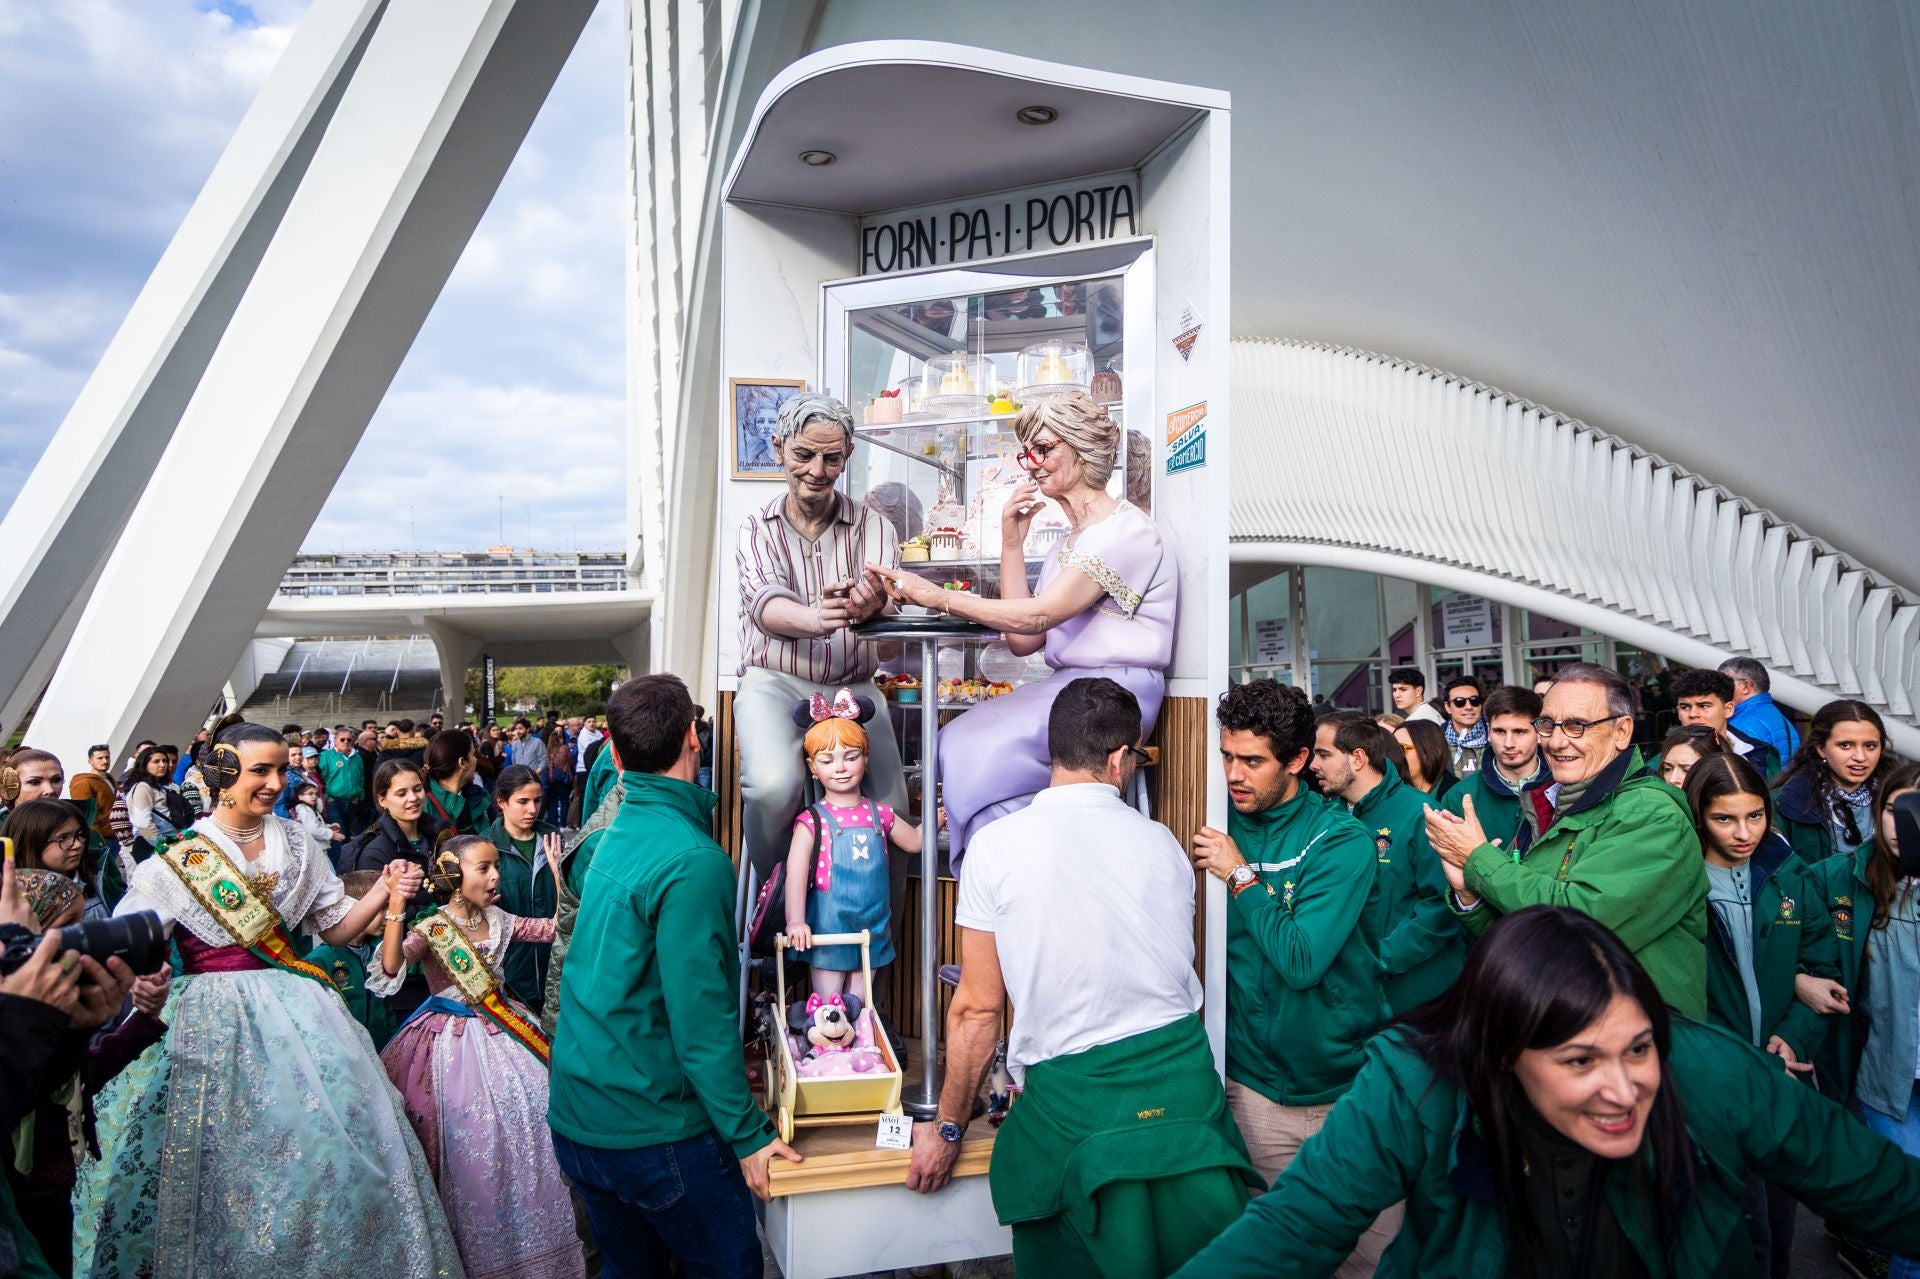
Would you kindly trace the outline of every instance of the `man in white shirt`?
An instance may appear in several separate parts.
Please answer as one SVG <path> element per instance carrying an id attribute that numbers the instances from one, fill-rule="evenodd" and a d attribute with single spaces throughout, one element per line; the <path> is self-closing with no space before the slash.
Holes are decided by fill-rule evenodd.
<path id="1" fill-rule="evenodd" d="M 1139 706 L 1132 693 L 1108 678 L 1075 679 L 1058 694 L 1049 716 L 1050 785 L 1025 809 L 989 823 L 970 843 L 955 918 L 961 930 L 962 977 L 948 1016 L 946 1072 L 938 1120 L 916 1126 L 908 1187 L 930 1194 L 946 1185 L 995 1051 L 1000 1012 L 1009 995 L 1015 1009 L 1007 1066 L 1025 1089 L 997 1135 L 988 1179 L 997 1215 L 1013 1229 L 1017 1274 L 1117 1273 L 1151 1257 L 1154 1273 L 1170 1273 L 1238 1215 L 1250 1195 L 1263 1189 L 1231 1119 L 1201 1020 L 1202 989 L 1193 967 L 1194 873 L 1173 834 L 1122 800 L 1139 760 Z"/>
<path id="2" fill-rule="evenodd" d="M 1392 669 L 1389 674 L 1390 693 L 1395 710 L 1408 721 L 1424 719 L 1437 724 L 1445 722 L 1439 712 L 1426 698 L 1426 681 L 1423 672 L 1417 667 L 1407 666 Z"/>

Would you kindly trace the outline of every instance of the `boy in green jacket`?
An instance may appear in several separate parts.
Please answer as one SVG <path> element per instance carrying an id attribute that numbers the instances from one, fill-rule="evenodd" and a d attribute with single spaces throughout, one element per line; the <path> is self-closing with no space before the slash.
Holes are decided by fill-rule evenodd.
<path id="1" fill-rule="evenodd" d="M 1487 692 L 1483 717 L 1488 726 L 1488 743 L 1478 767 L 1446 792 L 1440 808 L 1459 817 L 1470 798 L 1485 832 L 1503 848 L 1512 848 L 1521 820 L 1522 796 L 1529 788 L 1550 780 L 1534 723 L 1542 714 L 1542 697 L 1528 688 L 1503 684 Z"/>
<path id="2" fill-rule="evenodd" d="M 338 990 L 350 1013 L 367 1031 L 377 1052 L 385 1047 L 395 1030 L 392 1010 L 387 998 L 374 994 L 365 987 L 368 965 L 385 929 L 384 920 L 377 917 L 359 942 L 337 946 L 324 944 L 315 947 L 305 955 L 306 960 L 326 973 Z M 359 901 L 382 877 L 376 870 L 351 871 L 340 878 L 347 897 Z"/>
<path id="3" fill-rule="evenodd" d="M 776 1154 L 800 1162 L 750 1096 L 736 1021 L 737 949 L 732 913 L 735 886 L 732 862 L 707 832 L 714 796 L 695 784 L 699 753 L 691 697 L 677 677 L 651 674 L 622 683 L 609 703 L 610 739 L 626 790 L 618 815 L 603 836 L 589 870 L 560 988 L 561 1009 L 553 1046 L 549 1116 L 559 1168 L 584 1199 L 596 1244 L 605 1257 L 656 1256 L 662 1245 L 692 1272 L 757 1275 L 762 1262 L 750 1192 L 767 1197 L 769 1160 Z"/>
<path id="4" fill-rule="evenodd" d="M 1426 840 L 1423 817 L 1426 795 L 1403 782 L 1391 760 L 1400 751 L 1393 738 L 1368 715 L 1348 710 L 1320 718 L 1309 766 L 1323 794 L 1342 802 L 1371 836 L 1377 852 L 1377 910 L 1374 923 L 1389 1010 L 1396 1015 L 1441 993 L 1458 974 L 1466 951 L 1466 937 L 1444 901 L 1448 886 L 1441 865 Z"/>
<path id="5" fill-rule="evenodd" d="M 1228 884 L 1226 1074 L 1228 1100 L 1256 1170 L 1269 1181 L 1284 1169 L 1353 1081 L 1367 1040 L 1386 1022 L 1388 1013 L 1378 955 L 1379 882 L 1377 849 L 1360 823 L 1302 782 L 1315 732 L 1312 707 L 1299 689 L 1264 680 L 1231 687 L 1219 700 L 1220 747 L 1232 808 L 1228 833 L 1205 827 L 1194 838 L 1193 863 Z M 1369 1269 L 1391 1241 L 1400 1223 L 1397 1207 L 1382 1213 L 1354 1253 Z"/>
<path id="6" fill-rule="evenodd" d="M 1447 867 L 1452 905 L 1470 935 L 1482 935 L 1493 918 L 1534 904 L 1577 908 L 1607 926 L 1632 950 L 1671 1006 L 1690 1018 L 1706 1018 L 1707 880 L 1692 817 L 1679 790 L 1644 774 L 1639 754 L 1631 745 L 1635 697 L 1623 677 L 1608 668 L 1578 662 L 1562 670 L 1547 694 L 1538 728 L 1554 784 L 1525 792 L 1521 826 L 1511 846 L 1492 840 L 1469 799 L 1461 817 L 1428 809 L 1427 836 Z"/>

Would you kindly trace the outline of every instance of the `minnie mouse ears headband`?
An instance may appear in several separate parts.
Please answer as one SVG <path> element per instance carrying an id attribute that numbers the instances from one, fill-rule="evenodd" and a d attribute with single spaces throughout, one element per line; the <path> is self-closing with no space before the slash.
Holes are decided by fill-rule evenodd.
<path id="1" fill-rule="evenodd" d="M 796 725 L 804 730 L 816 723 L 835 718 L 844 719 L 863 724 L 874 716 L 876 706 L 869 698 L 853 696 L 850 689 L 842 687 L 831 700 L 819 692 L 795 704 L 793 719 Z"/>

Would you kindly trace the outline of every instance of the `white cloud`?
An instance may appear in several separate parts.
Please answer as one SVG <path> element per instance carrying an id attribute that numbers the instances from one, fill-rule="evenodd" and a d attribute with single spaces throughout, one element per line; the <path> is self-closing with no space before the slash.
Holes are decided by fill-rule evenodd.
<path id="1" fill-rule="evenodd" d="M 421 547 L 470 547 L 496 541 L 496 492 L 506 494 L 508 538 L 524 544 L 528 528 L 543 543 L 612 547 L 624 542 L 623 67 L 621 4 L 603 0 L 305 544 L 318 550 L 401 545 L 410 520 Z M 305 11 L 306 0 L 0 0 L 0 223 L 0 508 L 11 502 Z"/>

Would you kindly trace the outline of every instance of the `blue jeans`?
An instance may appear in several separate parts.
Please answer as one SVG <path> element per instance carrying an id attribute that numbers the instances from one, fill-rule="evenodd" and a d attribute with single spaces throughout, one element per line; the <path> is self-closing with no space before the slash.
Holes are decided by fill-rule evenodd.
<path id="1" fill-rule="evenodd" d="M 762 1254 L 751 1195 L 732 1151 L 712 1132 L 682 1141 L 635 1149 L 613 1150 L 581 1145 L 554 1131 L 552 1138 L 559 1169 L 585 1201 L 594 1240 L 602 1258 L 602 1279 L 668 1277 L 670 1259 L 678 1259 L 688 1279 L 759 1279 L 763 1272 Z"/>
<path id="2" fill-rule="evenodd" d="M 1860 1107 L 1863 1118 L 1870 1130 L 1894 1143 L 1899 1149 L 1910 1156 L 1920 1157 L 1920 1081 L 1917 1081 L 1905 1118 L 1898 1120 L 1865 1104 Z M 1897 1256 L 1892 1259 L 1887 1279 L 1920 1279 L 1920 1258 Z"/>

